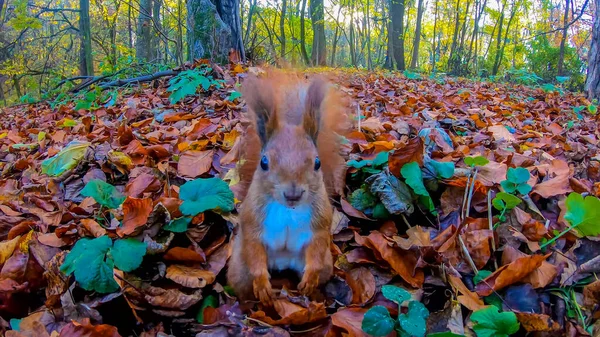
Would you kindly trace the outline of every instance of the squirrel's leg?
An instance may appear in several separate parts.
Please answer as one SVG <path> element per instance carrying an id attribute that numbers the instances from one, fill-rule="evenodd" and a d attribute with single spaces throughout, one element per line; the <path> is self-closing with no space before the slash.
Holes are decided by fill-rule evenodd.
<path id="1" fill-rule="evenodd" d="M 243 257 L 246 263 L 250 277 L 252 278 L 253 292 L 256 298 L 264 305 L 269 306 L 273 306 L 273 298 L 272 289 L 270 281 L 270 276 L 267 267 L 267 253 L 265 247 L 260 240 L 249 238 L 243 242 L 244 247 L 243 252 L 245 252 Z"/>
<path id="2" fill-rule="evenodd" d="M 298 286 L 298 290 L 305 295 L 311 295 L 318 285 L 327 281 L 333 273 L 333 264 L 330 249 L 330 245 L 331 241 L 330 234 L 327 230 L 321 230 L 315 232 L 311 241 L 305 250 L 305 269 L 301 281 Z"/>
<path id="3" fill-rule="evenodd" d="M 239 301 L 241 302 L 254 299 L 253 290 L 253 279 L 250 274 L 247 266 L 244 260 L 243 255 L 244 255 L 241 242 L 241 235 L 234 236 L 232 254 L 228 263 L 227 276 L 228 284 L 232 287 Z"/>

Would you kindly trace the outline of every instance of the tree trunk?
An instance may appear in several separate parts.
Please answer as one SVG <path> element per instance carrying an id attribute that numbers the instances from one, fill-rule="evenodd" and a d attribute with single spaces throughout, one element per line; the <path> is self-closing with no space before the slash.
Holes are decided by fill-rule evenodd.
<path id="1" fill-rule="evenodd" d="M 176 55 L 177 61 L 179 65 L 183 64 L 183 29 L 182 24 L 177 24 L 177 38 Z M 178 13 L 177 11 L 178 23 L 182 23 L 183 0 L 178 0 L 177 4 L 178 8 Z"/>
<path id="2" fill-rule="evenodd" d="M 152 24 L 151 20 L 152 10 L 152 0 L 140 0 L 139 5 L 139 10 L 136 34 L 136 56 L 138 60 L 143 61 L 150 61 L 151 55 L 152 55 L 150 47 L 151 43 L 151 34 Z"/>
<path id="3" fill-rule="evenodd" d="M 133 37 L 132 18 L 132 1 L 130 0 L 128 2 L 128 45 L 129 49 L 133 49 Z"/>
<path id="4" fill-rule="evenodd" d="M 243 40 L 245 44 L 246 42 L 247 44 L 249 37 L 252 24 L 252 19 L 256 6 L 257 0 L 250 0 L 250 7 L 247 20 L 247 25 Z"/>
<path id="5" fill-rule="evenodd" d="M 565 8 L 563 20 L 563 28 L 561 29 L 562 33 L 560 43 L 559 56 L 557 66 L 557 72 L 558 76 L 564 76 L 564 68 L 565 46 L 567 38 L 568 27 L 569 29 L 568 22 L 569 12 L 570 0 L 565 0 Z"/>
<path id="6" fill-rule="evenodd" d="M 241 31 L 241 21 L 239 11 L 239 0 L 189 0 L 187 3 L 188 46 L 190 50 L 190 59 L 203 58 L 210 59 L 215 62 L 220 63 L 228 63 L 230 53 L 239 54 L 241 61 L 245 60 L 244 49 Z"/>
<path id="7" fill-rule="evenodd" d="M 457 0 L 455 10 L 456 14 L 455 15 L 455 23 L 453 33 L 452 41 L 450 49 L 450 55 L 448 59 L 448 63 L 447 67 L 449 72 L 452 74 L 454 73 L 456 66 L 456 50 L 458 42 L 458 35 L 460 23 L 460 0 Z"/>
<path id="8" fill-rule="evenodd" d="M 310 0 L 310 7 L 311 19 L 313 31 L 313 44 L 312 53 L 311 57 L 313 65 L 326 66 L 326 44 L 324 22 L 324 9 L 323 0 Z"/>
<path id="9" fill-rule="evenodd" d="M 592 35 L 589 52 L 587 80 L 586 78 L 585 91 L 589 99 L 600 99 L 600 0 L 596 0 L 595 5 L 595 14 L 593 18 Z"/>
<path id="10" fill-rule="evenodd" d="M 154 27 L 155 33 L 153 37 L 153 42 L 151 47 L 155 49 L 152 58 L 157 60 L 161 60 L 161 42 L 162 38 L 160 34 L 161 34 L 162 27 L 160 19 L 161 0 L 154 0 L 153 3 L 152 19 L 155 25 Z M 166 59 L 162 61 L 166 63 Z"/>
<path id="11" fill-rule="evenodd" d="M 390 34 L 391 44 L 393 49 L 391 55 L 393 56 L 397 69 L 401 71 L 405 70 L 404 43 L 404 24 L 405 0 L 390 0 L 390 12 L 392 29 Z"/>
<path id="12" fill-rule="evenodd" d="M 305 20 L 306 4 L 307 0 L 302 0 L 302 6 L 300 14 L 300 33 L 301 45 L 300 43 L 301 48 L 301 52 L 306 65 L 311 65 L 306 48 L 306 43 L 305 24 Z"/>
<path id="13" fill-rule="evenodd" d="M 504 11 L 506 3 L 506 1 L 504 1 L 501 11 L 501 14 L 497 24 L 498 28 L 498 32 L 496 40 L 496 51 L 495 58 L 493 66 L 492 73 L 493 76 L 497 75 L 498 70 L 500 62 L 500 49 L 501 47 L 502 29 L 504 17 Z"/>
<path id="14" fill-rule="evenodd" d="M 79 25 L 81 42 L 80 51 L 80 76 L 92 76 L 94 72 L 93 67 L 92 51 L 91 38 L 91 27 L 89 13 L 89 0 L 80 0 L 80 16 Z"/>
<path id="15" fill-rule="evenodd" d="M 370 18 L 370 2 L 371 1 L 367 0 L 366 5 L 366 27 L 367 31 L 366 35 L 367 41 L 367 66 L 368 70 L 372 70 L 373 66 L 372 65 L 371 44 L 371 39 Z"/>
<path id="16" fill-rule="evenodd" d="M 418 67 L 418 61 L 419 49 L 421 34 L 421 26 L 423 11 L 423 0 L 418 0 L 418 4 L 417 13 L 415 33 L 413 45 L 413 50 L 410 68 L 415 69 Z"/>
<path id="17" fill-rule="evenodd" d="M 437 34 L 438 9 L 438 0 L 435 0 L 434 11 L 434 22 L 433 33 L 432 54 L 432 72 L 435 73 L 437 58 L 436 42 Z"/>
<path id="18" fill-rule="evenodd" d="M 338 40 L 339 28 L 339 17 L 341 13 L 342 7 L 343 6 L 339 6 L 338 11 L 336 18 L 336 25 L 332 46 L 332 50 L 330 58 L 330 65 L 331 67 L 335 67 L 335 57 Z"/>
<path id="19" fill-rule="evenodd" d="M 280 21 L 280 46 L 281 44 L 280 57 L 283 59 L 285 56 L 286 39 L 285 34 L 285 20 L 287 8 L 287 0 L 283 0 L 282 5 L 282 9 Z"/>

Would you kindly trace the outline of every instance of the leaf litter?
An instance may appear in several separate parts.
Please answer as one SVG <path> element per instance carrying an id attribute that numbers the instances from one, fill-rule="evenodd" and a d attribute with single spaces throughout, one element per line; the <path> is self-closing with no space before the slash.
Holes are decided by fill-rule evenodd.
<path id="1" fill-rule="evenodd" d="M 262 69 L 237 65 L 201 69 L 211 79 L 196 93 L 175 80 L 162 79 L 135 89 L 122 89 L 114 106 L 75 110 L 73 103 L 52 109 L 46 102 L 7 109 L 0 115 L 0 326 L 6 336 L 126 336 L 295 335 L 358 336 L 395 334 L 402 336 L 509 336 L 534 332 L 541 336 L 597 336 L 600 332 L 600 285 L 596 274 L 600 272 L 599 209 L 600 184 L 599 117 L 574 113 L 573 107 L 590 104 L 581 94 L 549 92 L 531 87 L 454 79 L 411 79 L 396 73 L 347 70 L 308 70 L 307 77 L 320 71 L 352 99 L 354 127 L 345 137 L 346 183 L 343 196 L 335 200 L 336 214 L 332 227 L 335 274 L 316 298 L 306 298 L 295 291 L 298 280 L 288 275 L 274 275 L 273 282 L 277 295 L 273 309 L 254 303 L 238 303 L 225 278 L 232 232 L 238 224 L 235 210 L 243 200 L 238 170 L 243 136 L 248 125 L 243 98 L 233 92 L 249 73 L 261 73 Z"/>

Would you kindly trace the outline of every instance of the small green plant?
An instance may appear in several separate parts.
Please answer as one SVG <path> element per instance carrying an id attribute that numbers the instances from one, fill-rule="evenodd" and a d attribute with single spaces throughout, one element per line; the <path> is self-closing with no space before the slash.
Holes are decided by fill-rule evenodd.
<path id="1" fill-rule="evenodd" d="M 523 195 L 527 195 L 532 190 L 531 186 L 527 184 L 530 178 L 530 174 L 528 170 L 519 166 L 518 168 L 509 168 L 507 174 L 507 179 L 500 183 L 505 192 L 513 194 L 517 192 Z"/>
<path id="2" fill-rule="evenodd" d="M 386 152 L 381 152 L 372 160 L 363 160 L 359 161 L 355 160 L 352 160 L 347 163 L 347 166 L 358 169 L 360 172 L 365 173 L 372 174 L 376 174 L 382 171 L 383 167 L 388 164 L 389 156 L 389 152 L 385 151 Z"/>
<path id="3" fill-rule="evenodd" d="M 429 211 L 435 214 L 435 207 L 432 199 L 429 193 L 425 187 L 423 181 L 423 175 L 420 167 L 417 162 L 409 162 L 411 163 L 404 164 L 401 169 L 401 174 L 405 179 L 406 184 L 411 187 L 414 193 L 418 195 L 421 203 L 426 206 Z"/>
<path id="4" fill-rule="evenodd" d="M 193 217 L 200 213 L 210 210 L 217 210 L 223 212 L 231 212 L 234 208 L 234 194 L 229 188 L 228 184 L 219 178 L 215 177 L 205 179 L 201 178 L 186 182 L 180 189 L 179 197 L 183 202 L 179 207 L 181 212 L 185 215 Z M 179 228 L 182 224 L 172 225 Z"/>
<path id="5" fill-rule="evenodd" d="M 505 216 L 504 216 L 507 211 L 511 210 L 521 203 L 521 199 L 518 197 L 508 193 L 503 192 L 499 192 L 496 196 L 492 201 L 493 207 L 502 213 L 499 216 L 499 220 L 502 222 L 506 221 Z"/>
<path id="6" fill-rule="evenodd" d="M 567 209 L 564 218 L 569 222 L 570 226 L 550 240 L 540 245 L 541 249 L 553 243 L 572 229 L 576 229 L 581 236 L 594 236 L 600 234 L 600 201 L 597 197 L 591 196 L 584 197 L 578 193 L 570 193 L 566 200 L 565 204 Z"/>
<path id="7" fill-rule="evenodd" d="M 496 306 L 488 306 L 476 311 L 471 316 L 471 321 L 475 322 L 473 329 L 476 333 L 478 337 L 507 337 L 519 331 L 520 325 L 515 314 L 511 311 L 505 312 L 500 312 Z"/>
<path id="8" fill-rule="evenodd" d="M 179 74 L 170 79 L 168 91 L 172 94 L 168 97 L 172 105 L 180 101 L 188 95 L 194 95 L 199 87 L 200 87 L 205 91 L 209 90 L 211 86 L 221 87 L 221 81 L 215 80 L 212 76 L 208 75 L 212 69 L 206 67 L 193 69 L 180 72 Z"/>
<path id="9" fill-rule="evenodd" d="M 421 74 L 407 70 L 406 69 L 403 73 L 406 78 L 413 80 L 419 80 L 422 78 Z"/>
<path id="10" fill-rule="evenodd" d="M 80 195 L 87 197 L 92 197 L 98 204 L 109 209 L 115 209 L 119 207 L 124 201 L 127 198 L 119 192 L 114 186 L 103 181 L 98 179 L 93 179 L 88 182 L 85 187 L 81 190 Z"/>
<path id="11" fill-rule="evenodd" d="M 36 102 L 35 98 L 33 97 L 28 93 L 20 97 L 20 102 L 24 104 L 31 104 Z"/>
<path id="12" fill-rule="evenodd" d="M 74 110 L 77 111 L 82 109 L 85 110 L 93 110 L 99 108 L 99 106 L 97 103 L 97 99 L 101 96 L 102 92 L 99 87 L 95 87 L 95 88 L 80 95 L 75 99 L 75 105 Z"/>
<path id="13" fill-rule="evenodd" d="M 408 301 L 407 305 L 407 312 L 399 314 L 397 320 L 392 319 L 387 309 L 383 306 L 375 306 L 371 308 L 365 313 L 361 327 L 364 332 L 374 336 L 387 336 L 394 330 L 402 337 L 421 337 L 425 336 L 426 330 L 426 320 L 429 315 L 429 311 L 421 302 L 412 300 L 410 293 L 403 289 L 392 285 L 384 285 L 381 290 L 384 297 L 394 302 L 402 307 L 404 302 Z"/>
<path id="14" fill-rule="evenodd" d="M 470 211 L 470 207 L 472 199 L 474 192 L 477 175 L 479 171 L 479 168 L 488 164 L 489 160 L 482 156 L 478 156 L 474 157 L 464 157 L 464 163 L 470 167 L 472 171 L 468 172 L 467 179 L 465 186 L 465 192 L 463 198 L 461 213 L 461 218 L 469 217 Z"/>
<path id="15" fill-rule="evenodd" d="M 94 239 L 83 238 L 78 240 L 66 257 L 64 262 L 60 269 L 64 274 L 69 275 L 74 273 L 76 280 L 83 289 L 103 293 L 108 293 L 115 292 L 119 287 L 113 277 L 113 270 L 115 267 L 122 271 L 129 272 L 137 269 L 140 265 L 146 252 L 146 243 L 137 241 L 133 239 L 119 239 L 114 242 L 107 236 L 105 235 Z"/>
<path id="16" fill-rule="evenodd" d="M 463 162 L 467 165 L 472 168 L 484 166 L 488 164 L 490 161 L 486 158 L 482 156 L 478 156 L 474 157 L 465 157 Z"/>

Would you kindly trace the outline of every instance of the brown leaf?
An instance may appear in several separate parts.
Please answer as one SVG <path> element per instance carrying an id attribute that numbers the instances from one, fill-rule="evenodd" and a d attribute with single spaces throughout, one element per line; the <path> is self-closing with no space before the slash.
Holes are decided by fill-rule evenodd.
<path id="1" fill-rule="evenodd" d="M 410 139 L 406 145 L 395 150 L 389 156 L 389 171 L 397 177 L 400 177 L 400 171 L 403 165 L 410 162 L 417 162 L 421 167 L 423 164 L 423 144 L 420 137 L 417 137 Z"/>
<path id="2" fill-rule="evenodd" d="M 549 198 L 553 196 L 562 195 L 572 191 L 569 183 L 570 169 L 568 163 L 558 159 L 552 161 L 552 165 L 549 172 L 550 173 L 554 174 L 554 177 L 545 181 L 534 186 L 532 192 L 539 195 L 544 198 Z"/>
<path id="3" fill-rule="evenodd" d="M 539 267 L 534 270 L 528 275 L 523 278 L 521 282 L 525 283 L 529 283 L 536 289 L 545 287 L 553 281 L 557 274 L 557 268 L 552 264 L 544 260 Z M 507 264 L 512 262 L 522 257 L 526 257 L 527 255 L 510 246 L 505 246 L 502 257 L 502 263 Z"/>
<path id="4" fill-rule="evenodd" d="M 268 316 L 263 311 L 259 311 L 252 313 L 251 317 L 265 322 L 272 325 L 300 325 L 320 320 L 328 316 L 326 314 L 324 303 L 310 302 L 307 308 L 291 302 L 286 299 L 278 299 L 274 301 L 274 309 L 281 318 L 277 319 L 274 319 Z"/>
<path id="5" fill-rule="evenodd" d="M 506 180 L 506 176 L 508 168 L 506 164 L 499 163 L 491 161 L 484 166 L 478 168 L 479 171 L 477 177 L 477 181 L 480 181 L 484 186 L 490 187 L 500 183 L 501 181 Z"/>
<path id="6" fill-rule="evenodd" d="M 356 209 L 348 202 L 343 198 L 342 197 L 340 201 L 341 203 L 342 209 L 346 215 L 353 217 L 367 220 L 371 220 L 361 212 Z"/>
<path id="7" fill-rule="evenodd" d="M 347 332 L 347 336 L 358 337 L 370 337 L 362 329 L 362 322 L 367 309 L 361 308 L 342 308 L 335 313 L 331 316 L 331 320 L 333 325 L 342 329 Z"/>
<path id="8" fill-rule="evenodd" d="M 374 296 L 376 289 L 375 279 L 371 272 L 365 267 L 352 268 L 347 274 L 346 272 L 346 281 L 348 285 L 352 290 L 352 304 L 361 304 L 361 305 L 365 303 Z"/>
<path id="9" fill-rule="evenodd" d="M 20 239 L 20 236 L 19 236 L 7 241 L 1 241 L 0 244 L 0 266 L 2 266 L 6 261 L 13 253 Z"/>
<path id="10" fill-rule="evenodd" d="M 161 188 L 161 183 L 152 173 L 143 172 L 132 179 L 128 182 L 125 188 L 125 194 L 129 196 L 138 198 L 143 196 L 143 193 L 148 192 L 158 192 Z"/>
<path id="11" fill-rule="evenodd" d="M 457 300 L 464 306 L 470 310 L 475 311 L 486 307 L 483 301 L 476 292 L 472 292 L 467 288 L 459 277 L 448 274 L 448 281 L 457 292 L 461 294 L 457 296 Z"/>
<path id="12" fill-rule="evenodd" d="M 195 268 L 178 265 L 172 265 L 167 268 L 166 277 L 186 287 L 193 288 L 202 288 L 209 284 L 213 283 L 215 279 L 215 275 L 211 271 L 203 270 L 199 268 Z"/>
<path id="13" fill-rule="evenodd" d="M 547 315 L 543 314 L 533 313 L 515 312 L 518 320 L 521 324 L 522 328 L 529 332 L 544 331 L 556 331 L 560 330 L 560 326 L 557 322 L 553 321 L 551 317 Z"/>
<path id="14" fill-rule="evenodd" d="M 391 247 L 391 243 L 387 241 L 381 233 L 377 231 L 373 231 L 369 236 L 365 237 L 356 234 L 355 237 L 356 242 L 362 245 L 370 248 L 382 259 L 389 263 L 393 270 L 397 272 L 404 280 L 414 287 L 421 287 L 424 281 L 424 274 L 422 270 L 416 269 L 417 259 L 413 251 L 404 251 L 398 248 Z"/>
<path id="15" fill-rule="evenodd" d="M 213 156 L 213 150 L 208 150 L 206 151 L 187 151 L 183 153 L 180 157 L 177 170 L 179 175 L 184 177 L 195 178 L 200 176 L 208 172 L 212 166 Z"/>
<path id="16" fill-rule="evenodd" d="M 73 321 L 65 326 L 60 332 L 60 337 L 121 337 L 116 327 L 107 324 L 95 325 L 91 325 L 89 318 L 84 318 L 81 323 Z"/>
<path id="17" fill-rule="evenodd" d="M 487 296 L 493 293 L 494 290 L 498 291 L 510 285 L 520 281 L 536 269 L 540 267 L 542 263 L 550 254 L 546 255 L 532 255 L 518 258 L 509 264 L 501 267 L 476 286 L 476 292 L 481 296 Z"/>
<path id="18" fill-rule="evenodd" d="M 196 290 L 190 294 L 187 294 L 177 289 L 166 289 L 155 287 L 146 288 L 145 300 L 151 305 L 166 308 L 180 310 L 185 310 L 199 302 L 202 298 L 201 289 Z"/>
<path id="19" fill-rule="evenodd" d="M 56 307 L 56 305 L 60 303 L 60 298 L 62 294 L 66 292 L 69 286 L 69 279 L 60 271 L 60 267 L 63 263 L 67 252 L 63 251 L 55 256 L 45 264 L 45 271 L 43 275 L 47 283 L 45 290 L 46 297 L 46 301 L 45 303 L 47 307 L 52 308 Z"/>
<path id="20" fill-rule="evenodd" d="M 420 226 L 410 227 L 405 234 L 409 236 L 406 239 L 398 236 L 394 236 L 394 239 L 400 248 L 407 250 L 417 247 L 431 247 L 430 230 L 425 230 Z"/>
<path id="21" fill-rule="evenodd" d="M 169 249 L 163 258 L 169 261 L 173 261 L 192 262 L 203 263 L 207 260 L 202 251 L 202 255 L 192 249 L 180 247 L 176 247 Z"/>
<path id="22" fill-rule="evenodd" d="M 117 229 L 117 234 L 122 237 L 128 235 L 130 235 L 138 230 L 138 228 L 146 224 L 149 216 L 153 209 L 153 203 L 151 199 L 142 199 L 127 197 L 122 206 L 124 216 L 122 221 L 123 225 Z"/>
<path id="23" fill-rule="evenodd" d="M 95 237 L 100 237 L 106 234 L 106 229 L 102 227 L 102 226 L 92 219 L 81 219 L 80 221 L 84 228 Z"/>

